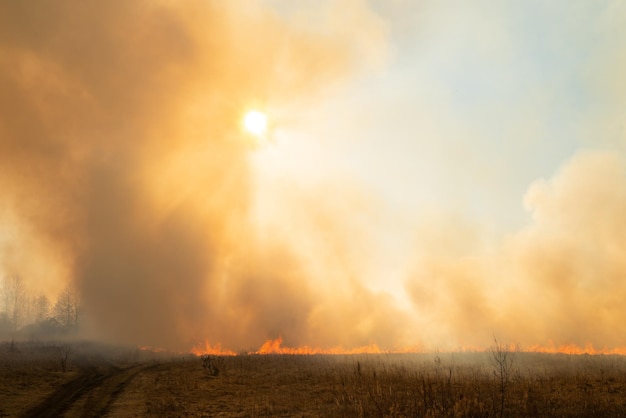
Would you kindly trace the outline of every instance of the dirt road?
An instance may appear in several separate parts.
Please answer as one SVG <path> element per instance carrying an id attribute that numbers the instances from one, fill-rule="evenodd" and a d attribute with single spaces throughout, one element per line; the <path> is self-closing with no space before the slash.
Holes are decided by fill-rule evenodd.
<path id="1" fill-rule="evenodd" d="M 23 417 L 58 417 L 62 416 L 81 417 L 94 417 L 106 415 L 109 409 L 126 387 L 139 373 L 155 366 L 154 364 L 144 364 L 120 368 L 115 366 L 111 366 L 107 368 L 87 368 L 78 377 L 62 386 L 43 401 L 25 412 Z"/>

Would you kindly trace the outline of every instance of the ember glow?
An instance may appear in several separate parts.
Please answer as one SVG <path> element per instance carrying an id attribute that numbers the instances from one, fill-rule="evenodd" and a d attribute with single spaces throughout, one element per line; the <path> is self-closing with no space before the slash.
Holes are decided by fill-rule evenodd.
<path id="1" fill-rule="evenodd" d="M 75 290 L 74 311 L 80 337 L 186 352 L 233 354 L 254 347 L 258 353 L 323 353 L 396 352 L 412 346 L 426 351 L 488 346 L 494 335 L 535 351 L 621 353 L 626 343 L 626 158 L 624 112 L 626 105 L 626 4 L 618 1 L 544 2 L 488 1 L 478 7 L 471 2 L 331 0 L 304 3 L 285 0 L 93 1 L 60 0 L 52 2 L 0 1 L 0 338 L 11 338 L 52 313 L 33 314 L 36 295 L 54 302 L 68 286 Z M 205 340 L 222 345 L 196 344 Z"/>

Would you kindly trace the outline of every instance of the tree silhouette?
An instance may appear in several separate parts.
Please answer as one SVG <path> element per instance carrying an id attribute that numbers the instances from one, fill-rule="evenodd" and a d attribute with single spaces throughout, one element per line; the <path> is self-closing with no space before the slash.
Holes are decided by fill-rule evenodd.
<path id="1" fill-rule="evenodd" d="M 71 286 L 66 286 L 59 296 L 53 308 L 53 317 L 57 320 L 60 325 L 69 330 L 76 330 L 78 327 L 79 311 L 79 307 L 77 294 Z"/>
<path id="2" fill-rule="evenodd" d="M 21 276 L 17 274 L 11 274 L 4 277 L 2 284 L 2 304 L 3 312 L 2 319 L 5 325 L 9 330 L 14 331 L 18 329 L 22 324 L 24 303 L 26 295 L 25 286 Z"/>

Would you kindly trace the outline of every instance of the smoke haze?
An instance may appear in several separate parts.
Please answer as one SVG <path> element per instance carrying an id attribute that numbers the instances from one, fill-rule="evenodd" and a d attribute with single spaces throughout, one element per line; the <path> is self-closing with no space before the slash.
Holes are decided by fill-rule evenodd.
<path id="1" fill-rule="evenodd" d="M 313 341 L 314 335 L 307 334 L 309 317 L 319 297 L 296 256 L 278 243 L 258 242 L 248 216 L 251 192 L 248 147 L 240 129 L 240 117 L 250 103 L 312 95 L 348 74 L 364 53 L 358 33 L 382 34 L 381 25 L 354 1 L 348 12 L 354 18 L 353 29 L 327 21 L 321 29 L 299 30 L 254 2 L 229 2 L 228 6 L 215 2 L 48 2 L 4 2 L 2 6 L 2 121 L 0 151 L 5 223 L 21 225 L 7 243 L 3 261 L 7 269 L 27 269 L 30 264 L 49 263 L 59 271 L 54 280 L 73 280 L 81 295 L 86 317 L 95 332 L 115 340 L 184 349 L 204 338 L 242 347 L 282 335 L 294 345 Z M 53 269 L 41 268 L 25 275 L 49 276 Z M 353 338 L 369 342 L 370 336 L 357 335 Z"/>
<path id="2" fill-rule="evenodd" d="M 330 95 L 367 74 L 383 71 L 390 56 L 390 33 L 384 18 L 363 1 L 351 0 L 281 8 L 262 1 L 44 1 L 0 3 L 0 273 L 21 272 L 29 286 L 53 295 L 70 282 L 80 293 L 86 335 L 121 342 L 184 350 L 205 340 L 233 349 L 256 348 L 265 340 L 282 337 L 286 346 L 353 347 L 377 343 L 382 349 L 416 346 L 485 346 L 493 336 L 531 346 L 550 341 L 602 347 L 621 347 L 626 314 L 622 306 L 626 268 L 626 164 L 618 151 L 578 151 L 549 179 L 532 182 L 523 200 L 532 218 L 520 229 L 493 239 L 491 232 L 460 211 L 416 215 L 389 202 L 366 183 L 330 167 L 325 155 L 312 163 L 323 176 L 307 185 L 285 178 L 268 185 L 257 167 L 258 159 L 271 158 L 272 144 L 265 149 L 241 129 L 241 117 L 250 107 L 276 109 L 277 125 L 269 134 L 286 141 L 278 123 L 295 126 Z M 337 140 L 325 135 L 320 147 Z M 289 107 L 304 115 L 287 115 Z"/>

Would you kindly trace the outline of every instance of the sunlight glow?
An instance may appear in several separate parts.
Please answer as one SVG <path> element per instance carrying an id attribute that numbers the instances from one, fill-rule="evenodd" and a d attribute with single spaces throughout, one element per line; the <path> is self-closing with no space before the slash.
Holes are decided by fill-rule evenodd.
<path id="1" fill-rule="evenodd" d="M 263 113 L 257 110 L 251 110 L 245 114 L 243 123 L 246 130 L 250 133 L 256 136 L 259 136 L 264 134 L 267 128 L 267 116 Z"/>

